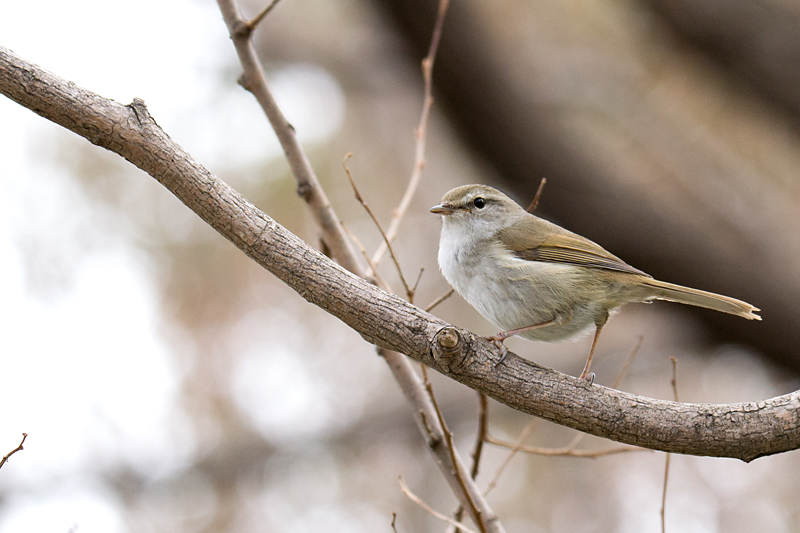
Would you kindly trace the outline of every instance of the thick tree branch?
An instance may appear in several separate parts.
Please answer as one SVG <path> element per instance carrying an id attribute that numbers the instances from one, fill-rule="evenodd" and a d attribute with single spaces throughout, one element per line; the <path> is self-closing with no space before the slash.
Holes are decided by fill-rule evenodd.
<path id="1" fill-rule="evenodd" d="M 485 339 L 449 325 L 422 310 L 348 272 L 312 248 L 263 213 L 197 162 L 160 129 L 139 99 L 127 106 L 98 96 L 25 61 L 0 46 L 0 91 L 11 99 L 99 145 L 117 153 L 151 175 L 225 237 L 309 301 L 341 319 L 370 342 L 406 354 L 448 376 L 511 407 L 566 426 L 623 443 L 676 453 L 739 458 L 746 461 L 800 447 L 800 393 L 796 392 L 758 402 L 726 404 L 687 404 L 651 399 L 599 386 L 547 369 L 511 354 L 503 365 L 494 367 L 501 356 L 500 350 Z"/>

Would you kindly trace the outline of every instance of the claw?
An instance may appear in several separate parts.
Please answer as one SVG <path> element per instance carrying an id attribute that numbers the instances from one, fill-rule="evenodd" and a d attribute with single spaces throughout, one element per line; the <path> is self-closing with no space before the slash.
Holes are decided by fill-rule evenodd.
<path id="1" fill-rule="evenodd" d="M 504 345 L 502 341 L 494 341 L 496 346 L 497 346 L 503 350 L 502 355 L 499 361 L 495 364 L 495 368 L 499 367 L 503 362 L 506 358 L 509 352 L 508 348 Z"/>

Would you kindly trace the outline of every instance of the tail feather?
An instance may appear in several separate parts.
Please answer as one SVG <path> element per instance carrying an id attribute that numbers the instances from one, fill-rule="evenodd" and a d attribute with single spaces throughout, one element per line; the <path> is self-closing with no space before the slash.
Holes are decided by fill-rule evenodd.
<path id="1" fill-rule="evenodd" d="M 709 292 L 673 284 L 649 278 L 641 282 L 646 286 L 652 288 L 653 298 L 702 307 L 739 316 L 751 320 L 762 320 L 756 313 L 759 309 L 743 301 Z"/>

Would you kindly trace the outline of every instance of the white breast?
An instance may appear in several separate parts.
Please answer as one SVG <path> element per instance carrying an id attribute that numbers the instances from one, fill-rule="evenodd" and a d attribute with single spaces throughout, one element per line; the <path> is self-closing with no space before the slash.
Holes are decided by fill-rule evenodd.
<path id="1" fill-rule="evenodd" d="M 553 319 L 567 309 L 573 310 L 572 320 L 567 324 L 530 331 L 520 336 L 534 340 L 557 341 L 573 336 L 594 325 L 589 302 L 577 302 L 571 289 L 575 284 L 577 277 L 582 275 L 582 269 L 569 265 L 527 261 L 516 258 L 496 240 L 474 240 L 465 232 L 462 224 L 448 224 L 445 219 L 438 256 L 438 262 L 443 275 L 453 288 L 485 318 L 497 327 L 504 331 L 540 323 Z"/>

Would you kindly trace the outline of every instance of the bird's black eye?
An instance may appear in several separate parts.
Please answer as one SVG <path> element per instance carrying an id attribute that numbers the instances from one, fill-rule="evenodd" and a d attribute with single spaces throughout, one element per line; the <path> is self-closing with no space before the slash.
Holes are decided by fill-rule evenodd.
<path id="1" fill-rule="evenodd" d="M 478 197 L 473 200 L 473 204 L 477 209 L 481 209 L 485 207 L 486 203 L 485 199 L 481 197 Z"/>

